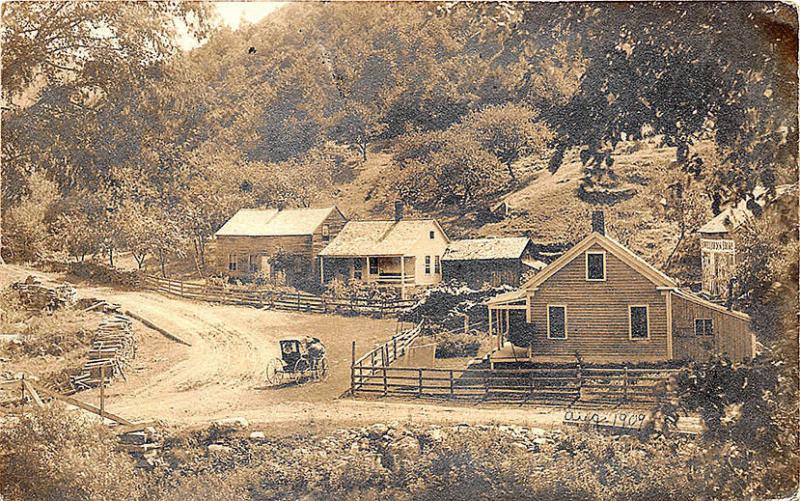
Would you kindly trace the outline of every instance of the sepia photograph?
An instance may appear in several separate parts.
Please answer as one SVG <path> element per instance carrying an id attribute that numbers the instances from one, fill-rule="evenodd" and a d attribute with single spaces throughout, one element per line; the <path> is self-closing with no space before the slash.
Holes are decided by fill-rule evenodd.
<path id="1" fill-rule="evenodd" d="M 491 500 L 792 500 L 800 496 L 800 235 L 798 183 L 798 5 L 779 1 L 290 1 L 284 2 L 1 0 L 0 39 L 0 501 Z"/>

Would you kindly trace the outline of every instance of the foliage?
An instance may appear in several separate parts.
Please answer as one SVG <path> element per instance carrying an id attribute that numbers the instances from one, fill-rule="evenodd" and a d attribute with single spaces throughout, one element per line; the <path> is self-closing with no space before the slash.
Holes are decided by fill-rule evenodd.
<path id="1" fill-rule="evenodd" d="M 435 334 L 436 349 L 435 358 L 473 357 L 476 356 L 481 344 L 481 340 L 476 336 L 467 334 L 447 333 Z"/>
<path id="2" fill-rule="evenodd" d="M 709 219 L 708 202 L 709 198 L 704 191 L 702 183 L 691 174 L 687 174 L 677 162 L 662 173 L 660 178 L 652 180 L 648 198 L 654 209 L 654 214 L 677 229 L 677 241 L 662 267 L 666 272 L 670 271 L 676 256 L 681 255 L 699 255 L 700 251 L 697 231 L 702 224 Z"/>
<path id="3" fill-rule="evenodd" d="M 547 126 L 539 120 L 539 115 L 531 109 L 523 105 L 509 103 L 503 105 L 491 106 L 469 114 L 462 122 L 465 133 L 473 135 L 483 148 L 493 154 L 505 165 L 512 180 L 516 182 L 517 178 L 512 164 L 522 158 L 533 155 L 544 156 L 547 146 L 551 141 L 553 137 Z"/>
<path id="4" fill-rule="evenodd" d="M 40 259 L 51 246 L 49 228 L 53 221 L 52 206 L 59 199 L 58 187 L 41 172 L 36 172 L 28 177 L 26 185 L 27 189 L 16 204 L 6 210 L 3 218 L 7 236 L 12 244 L 8 250 L 17 260 L 33 260 Z"/>
<path id="5" fill-rule="evenodd" d="M 57 403 L 42 409 L 35 409 L 20 416 L 16 422 L 7 425 L 0 429 L 0 474 L 4 481 L 0 485 L 0 493 L 9 500 L 35 499 L 39 500 L 62 499 L 88 500 L 105 499 L 136 499 L 140 493 L 140 481 L 132 460 L 127 453 L 115 451 L 117 437 L 104 425 L 87 421 L 83 414 L 66 410 Z"/>
<path id="6" fill-rule="evenodd" d="M 800 480 L 798 469 L 800 462 L 797 446 L 800 441 L 800 413 L 798 409 L 798 367 L 787 368 L 784 363 L 763 357 L 756 360 L 751 367 L 735 365 L 723 358 L 706 364 L 693 364 L 691 372 L 681 374 L 678 381 L 681 404 L 686 410 L 699 411 L 706 425 L 709 438 L 721 444 L 734 475 L 757 474 L 760 482 L 770 487 L 768 497 L 777 497 L 788 489 L 795 487 Z M 768 469 L 764 463 L 771 464 Z"/>

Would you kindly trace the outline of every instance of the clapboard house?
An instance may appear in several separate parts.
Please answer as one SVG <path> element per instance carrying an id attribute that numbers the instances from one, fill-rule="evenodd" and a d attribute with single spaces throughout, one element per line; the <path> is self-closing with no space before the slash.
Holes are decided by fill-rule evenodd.
<path id="1" fill-rule="evenodd" d="M 698 229 L 701 250 L 702 282 L 702 291 L 713 298 L 728 300 L 729 288 L 732 287 L 737 263 L 737 244 L 740 240 L 742 231 L 752 224 L 757 216 L 753 209 L 753 203 L 762 211 L 778 210 L 786 214 L 796 214 L 797 198 L 796 186 L 790 185 L 777 186 L 774 200 L 768 200 L 766 190 L 758 187 L 753 193 L 753 199 L 749 208 L 747 201 L 743 200 L 724 208 L 721 212 Z M 790 220 L 796 221 L 796 216 Z"/>
<path id="2" fill-rule="evenodd" d="M 404 217 L 402 203 L 395 205 L 395 218 L 390 220 L 348 221 L 339 233 L 319 254 L 319 278 L 323 286 L 335 278 L 346 281 L 354 280 L 383 287 L 397 289 L 403 297 L 407 290 L 439 283 L 442 278 L 441 259 L 450 241 L 440 224 L 435 219 L 413 219 Z"/>
<path id="3" fill-rule="evenodd" d="M 216 271 L 221 275 L 247 279 L 259 274 L 273 278 L 282 274 L 289 283 L 295 284 L 318 276 L 317 257 L 322 249 L 337 235 L 346 222 L 346 218 L 338 208 L 334 206 L 329 208 L 265 209 L 241 209 L 215 233 Z"/>
<path id="4" fill-rule="evenodd" d="M 518 360 L 520 355 L 532 362 L 574 362 L 577 356 L 590 363 L 630 363 L 678 360 L 705 360 L 717 354 L 741 361 L 754 357 L 755 344 L 748 315 L 715 304 L 679 287 L 675 281 L 605 234 L 602 213 L 593 215 L 593 231 L 518 289 L 495 297 L 487 303 L 491 332 L 498 335 L 497 351 L 490 358 L 494 364 Z M 513 348 L 511 340 L 523 345 L 521 350 Z"/>
<path id="5" fill-rule="evenodd" d="M 492 286 L 506 285 L 519 286 L 522 275 L 527 271 L 539 269 L 545 265 L 532 257 L 532 243 L 528 237 L 509 237 L 507 238 L 488 238 L 455 240 L 450 242 L 442 258 L 442 272 L 445 280 L 454 280 L 476 289 L 487 285 Z"/>

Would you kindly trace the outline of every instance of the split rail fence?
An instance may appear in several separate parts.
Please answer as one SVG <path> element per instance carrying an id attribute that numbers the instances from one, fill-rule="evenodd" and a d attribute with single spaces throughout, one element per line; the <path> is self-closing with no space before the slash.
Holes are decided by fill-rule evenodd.
<path id="1" fill-rule="evenodd" d="M 292 293 L 288 292 L 245 290 L 236 289 L 215 285 L 205 285 L 146 275 L 141 283 L 149 290 L 185 298 L 219 303 L 245 305 L 292 311 L 299 311 L 319 313 L 345 313 L 371 315 L 376 314 L 382 316 L 395 315 L 410 308 L 415 304 L 414 300 L 389 299 L 379 300 L 360 298 L 331 298 L 303 292 Z"/>
<path id="2" fill-rule="evenodd" d="M 675 379 L 680 369 L 603 368 L 575 366 L 561 367 L 508 368 L 468 367 L 464 369 L 453 369 L 418 367 L 393 367 L 392 363 L 407 352 L 410 346 L 420 335 L 422 323 L 392 338 L 387 342 L 353 361 L 351 368 L 351 395 L 391 396 L 529 403 L 624 405 L 651 405 L 674 396 Z"/>

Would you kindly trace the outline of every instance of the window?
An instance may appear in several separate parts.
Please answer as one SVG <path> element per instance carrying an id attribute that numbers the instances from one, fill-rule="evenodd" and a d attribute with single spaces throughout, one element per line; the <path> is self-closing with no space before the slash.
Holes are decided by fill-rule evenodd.
<path id="1" fill-rule="evenodd" d="M 439 256 L 435 256 L 434 261 L 434 273 L 439 274 L 441 273 L 440 257 Z"/>
<path id="2" fill-rule="evenodd" d="M 249 258 L 249 271 L 252 272 L 260 272 L 259 268 L 258 263 L 259 256 L 255 255 L 250 255 Z"/>
<path id="3" fill-rule="evenodd" d="M 431 272 L 431 256 L 425 256 L 424 265 L 425 274 L 430 274 Z"/>
<path id="4" fill-rule="evenodd" d="M 629 306 L 629 334 L 631 339 L 645 339 L 649 337 L 649 308 L 645 305 L 638 305 L 634 306 Z"/>
<path id="5" fill-rule="evenodd" d="M 606 281 L 606 256 L 605 252 L 586 252 L 586 280 L 591 281 Z"/>
<path id="6" fill-rule="evenodd" d="M 713 323 L 712 319 L 695 319 L 695 336 L 713 336 Z"/>
<path id="7" fill-rule="evenodd" d="M 372 275 L 377 275 L 379 274 L 378 267 L 378 263 L 377 258 L 373 257 L 369 257 L 371 258 L 368 258 L 368 262 L 369 274 Z"/>
<path id="8" fill-rule="evenodd" d="M 327 225 L 323 225 L 322 228 L 322 240 L 325 241 L 329 241 L 330 239 L 330 227 Z"/>
<path id="9" fill-rule="evenodd" d="M 237 267 L 236 257 L 235 254 L 229 254 L 229 258 L 228 267 L 229 271 L 236 271 Z"/>
<path id="10" fill-rule="evenodd" d="M 429 239 L 433 240 L 434 238 L 435 240 L 435 233 L 432 229 L 430 232 L 429 230 Z"/>
<path id="11" fill-rule="evenodd" d="M 547 337 L 550 339 L 566 339 L 567 335 L 567 329 L 566 306 L 548 305 L 547 326 Z"/>

